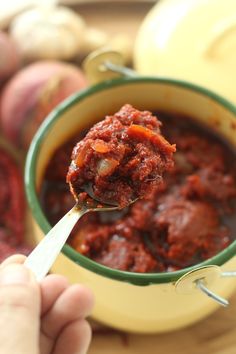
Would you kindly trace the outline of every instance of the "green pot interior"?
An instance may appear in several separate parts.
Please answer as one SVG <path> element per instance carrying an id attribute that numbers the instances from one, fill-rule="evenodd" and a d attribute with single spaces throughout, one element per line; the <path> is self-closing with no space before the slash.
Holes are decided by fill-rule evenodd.
<path id="1" fill-rule="evenodd" d="M 102 83 L 87 89 L 71 97 L 55 108 L 41 126 L 33 140 L 28 153 L 25 172 L 25 180 L 28 202 L 34 217 L 43 232 L 47 233 L 51 227 L 41 208 L 38 197 L 38 193 L 45 169 L 55 149 L 77 132 L 78 132 L 100 120 L 106 115 L 114 113 L 125 103 L 129 103 L 142 110 L 144 109 L 152 111 L 158 110 L 186 115 L 206 125 L 217 132 L 232 145 L 236 146 L 236 108 L 224 99 L 209 91 L 188 83 L 167 79 L 147 78 L 123 78 Z M 74 262 L 87 269 L 100 275 L 138 285 L 146 285 L 156 283 L 174 282 L 187 272 L 202 266 L 215 264 L 220 266 L 236 254 L 236 240 L 231 245 L 214 257 L 192 267 L 173 272 L 140 274 L 111 269 L 97 263 L 78 253 L 68 245 L 64 246 L 62 252 Z"/>

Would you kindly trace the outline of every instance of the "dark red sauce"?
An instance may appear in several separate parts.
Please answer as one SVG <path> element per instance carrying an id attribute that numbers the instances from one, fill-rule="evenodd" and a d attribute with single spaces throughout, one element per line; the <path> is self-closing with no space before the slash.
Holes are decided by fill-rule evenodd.
<path id="1" fill-rule="evenodd" d="M 96 213 L 91 213 L 83 217 L 76 226 L 68 241 L 71 246 L 86 256 L 106 266 L 117 269 L 142 273 L 147 272 L 172 271 L 196 264 L 215 255 L 226 247 L 233 241 L 236 230 L 236 176 L 235 151 L 222 140 L 203 126 L 199 126 L 191 119 L 175 116 L 171 117 L 161 113 L 157 115 L 163 123 L 162 134 L 173 144 L 176 144 L 177 151 L 174 155 L 175 167 L 164 175 L 164 182 L 159 189 L 149 194 L 148 198 L 140 200 L 129 207 L 118 212 Z M 73 139 L 56 151 L 46 171 L 41 193 L 41 200 L 45 213 L 52 224 L 59 220 L 69 208 L 74 205 L 74 201 L 65 182 L 66 175 L 72 149 L 77 139 Z"/>
<path id="2" fill-rule="evenodd" d="M 92 190 L 94 198 L 109 204 L 115 204 L 122 208 L 128 205 L 131 201 L 151 193 L 162 184 L 162 176 L 165 171 L 170 170 L 173 166 L 173 154 L 175 151 L 175 146 L 170 144 L 161 134 L 160 128 L 161 122 L 148 111 L 140 111 L 134 108 L 130 105 L 126 104 L 115 115 L 107 116 L 103 120 L 93 126 L 82 140 L 77 143 L 72 152 L 72 159 L 67 176 L 67 181 L 70 185 L 72 193 L 78 200 L 86 191 L 86 187 Z"/>
<path id="3" fill-rule="evenodd" d="M 23 181 L 20 169 L 15 160 L 5 148 L 0 148 L 0 263 L 9 256 L 15 253 L 22 253 L 27 255 L 30 250 L 24 243 L 26 210 Z"/>

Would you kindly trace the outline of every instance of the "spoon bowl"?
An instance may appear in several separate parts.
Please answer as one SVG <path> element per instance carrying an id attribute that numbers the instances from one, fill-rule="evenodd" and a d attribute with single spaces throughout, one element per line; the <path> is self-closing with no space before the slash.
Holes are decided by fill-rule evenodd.
<path id="1" fill-rule="evenodd" d="M 80 199 L 79 194 L 78 196 L 71 182 L 69 182 L 70 190 L 75 199 L 78 203 L 79 205 L 84 203 L 88 206 L 95 206 L 96 209 L 105 205 L 108 205 L 112 207 L 116 207 L 116 209 L 120 209 L 119 205 L 114 201 L 101 200 L 100 198 L 95 195 L 92 186 L 92 184 L 90 183 L 84 186 L 83 191 L 86 192 L 88 197 L 87 198 L 85 201 L 79 201 Z"/>

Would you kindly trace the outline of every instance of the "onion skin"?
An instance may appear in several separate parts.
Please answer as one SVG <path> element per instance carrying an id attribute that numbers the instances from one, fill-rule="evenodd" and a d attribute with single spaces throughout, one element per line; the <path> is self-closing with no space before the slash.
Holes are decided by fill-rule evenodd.
<path id="1" fill-rule="evenodd" d="M 112 158 L 104 158 L 106 159 L 101 159 L 98 164 L 98 175 L 102 177 L 105 177 L 111 175 L 119 164 L 119 161 L 116 160 Z"/>
<path id="2" fill-rule="evenodd" d="M 0 84 L 1 84 L 6 80 L 19 68 L 21 60 L 20 59 L 20 55 L 16 44 L 11 37 L 7 34 L 1 31 L 0 32 Z"/>
<path id="3" fill-rule="evenodd" d="M 28 148 L 33 136 L 42 122 L 52 109 L 69 96 L 87 86 L 87 82 L 84 75 L 80 69 L 73 65 L 57 61 L 39 61 L 23 69 L 13 76 L 3 89 L 0 105 L 0 113 L 2 129 L 5 136 L 16 146 L 24 150 Z"/>

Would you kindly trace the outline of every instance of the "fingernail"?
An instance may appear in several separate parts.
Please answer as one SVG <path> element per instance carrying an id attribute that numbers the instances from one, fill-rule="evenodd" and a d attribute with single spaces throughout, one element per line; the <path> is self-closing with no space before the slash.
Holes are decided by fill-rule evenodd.
<path id="1" fill-rule="evenodd" d="M 29 283 L 31 278 L 29 270 L 22 265 L 16 264 L 10 264 L 12 265 L 7 265 L 0 270 L 0 284 L 4 285 L 11 284 L 25 284 Z"/>

